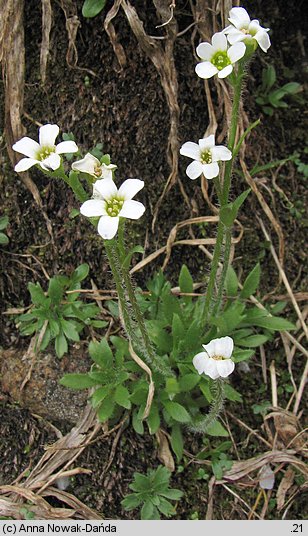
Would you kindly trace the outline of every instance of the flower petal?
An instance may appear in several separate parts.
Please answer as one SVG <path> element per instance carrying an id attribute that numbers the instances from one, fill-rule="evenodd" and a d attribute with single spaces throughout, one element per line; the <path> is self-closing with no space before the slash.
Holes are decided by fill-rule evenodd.
<path id="1" fill-rule="evenodd" d="M 78 148 L 75 142 L 70 140 L 66 141 L 64 141 L 59 143 L 56 147 L 56 153 L 58 154 L 69 153 L 73 153 L 78 152 Z"/>
<path id="2" fill-rule="evenodd" d="M 230 336 L 226 336 L 214 340 L 215 342 L 215 351 L 217 356 L 221 356 L 227 359 L 231 357 L 233 351 L 234 345 L 233 340 Z"/>
<path id="3" fill-rule="evenodd" d="M 231 30 L 228 32 L 227 37 L 230 44 L 232 45 L 238 42 L 240 42 L 247 38 L 247 34 L 244 34 L 242 31 L 238 30 L 232 26 L 231 25 Z"/>
<path id="4" fill-rule="evenodd" d="M 204 373 L 214 380 L 218 378 L 220 375 L 218 371 L 217 365 L 218 361 L 213 360 L 215 359 L 210 358 L 205 361 L 204 369 Z"/>
<path id="5" fill-rule="evenodd" d="M 225 378 L 230 375 L 233 371 L 235 367 L 235 366 L 234 362 L 230 359 L 225 359 L 223 360 L 217 360 L 216 362 L 217 370 L 220 376 L 224 378 Z"/>
<path id="6" fill-rule="evenodd" d="M 143 214 L 145 211 L 145 206 L 141 203 L 137 201 L 133 200 L 128 200 L 124 201 L 123 206 L 119 214 L 120 217 L 123 217 L 136 220 L 140 218 Z"/>
<path id="7" fill-rule="evenodd" d="M 105 239 L 113 239 L 116 234 L 118 228 L 119 222 L 119 217 L 111 217 L 107 215 L 106 216 L 102 216 L 99 221 L 97 230 L 100 235 Z"/>
<path id="8" fill-rule="evenodd" d="M 32 158 L 23 158 L 17 163 L 14 169 L 17 172 L 22 172 L 27 170 L 31 167 L 39 163 L 39 161 Z"/>
<path id="9" fill-rule="evenodd" d="M 213 148 L 215 145 L 215 135 L 211 135 L 207 137 L 202 139 L 199 139 L 199 146 L 201 150 L 202 151 Z"/>
<path id="10" fill-rule="evenodd" d="M 213 340 L 208 343 L 209 344 L 203 345 L 202 345 L 208 356 L 210 358 L 216 355 L 215 352 L 215 341 L 218 339 L 213 339 Z"/>
<path id="11" fill-rule="evenodd" d="M 213 161 L 215 162 L 220 161 L 226 161 L 231 159 L 232 157 L 232 153 L 227 147 L 223 146 L 214 146 L 211 152 Z"/>
<path id="12" fill-rule="evenodd" d="M 202 170 L 203 166 L 202 166 L 201 162 L 197 161 L 193 161 L 186 169 L 186 173 L 188 177 L 192 180 L 194 180 L 197 178 L 202 174 Z"/>
<path id="13" fill-rule="evenodd" d="M 226 77 L 231 73 L 233 69 L 232 65 L 228 65 L 220 71 L 218 73 L 218 77 L 221 79 Z"/>
<path id="14" fill-rule="evenodd" d="M 57 137 L 59 133 L 59 129 L 58 125 L 52 124 L 46 124 L 39 128 L 39 142 L 41 146 L 54 146 L 55 144 L 56 137 Z"/>
<path id="15" fill-rule="evenodd" d="M 212 45 L 209 43 L 200 43 L 196 49 L 196 52 L 199 57 L 203 60 L 210 60 L 214 53 L 214 51 Z"/>
<path id="16" fill-rule="evenodd" d="M 246 51 L 246 47 L 244 43 L 243 42 L 239 42 L 234 44 L 228 49 L 228 56 L 232 64 L 239 60 L 240 59 L 244 56 Z"/>
<path id="17" fill-rule="evenodd" d="M 217 177 L 219 174 L 219 167 L 217 163 L 215 162 L 210 163 L 212 164 L 203 164 L 202 166 L 202 170 L 203 174 L 207 179 L 211 179 Z"/>
<path id="18" fill-rule="evenodd" d="M 40 145 L 35 141 L 28 137 L 24 137 L 18 141 L 12 146 L 13 150 L 31 158 L 36 158 L 37 154 L 40 149 Z"/>
<path id="19" fill-rule="evenodd" d="M 50 170 L 55 170 L 59 168 L 61 164 L 61 158 L 58 154 L 54 153 L 51 153 L 48 157 L 43 160 L 44 161 L 39 162 L 39 165 L 44 169 Z"/>
<path id="20" fill-rule="evenodd" d="M 93 175 L 95 174 L 94 171 L 96 167 L 100 167 L 100 163 L 98 159 L 88 152 L 83 159 L 77 161 L 72 164 L 72 168 L 74 171 L 78 171 Z"/>
<path id="21" fill-rule="evenodd" d="M 250 18 L 247 12 L 244 8 L 240 7 L 235 7 L 230 10 L 229 15 L 229 19 L 228 19 L 237 29 L 247 28 L 250 22 Z"/>
<path id="22" fill-rule="evenodd" d="M 199 374 L 202 374 L 204 372 L 204 368 L 206 361 L 208 358 L 205 352 L 201 352 L 194 356 L 193 360 L 193 364 Z"/>
<path id="23" fill-rule="evenodd" d="M 198 161 L 198 159 L 199 161 L 201 156 L 200 152 L 200 148 L 198 144 L 193 142 L 185 142 L 180 149 L 180 154 Z"/>
<path id="24" fill-rule="evenodd" d="M 119 189 L 119 195 L 120 197 L 124 197 L 125 200 L 131 200 L 144 186 L 144 181 L 137 179 L 127 179 L 121 186 Z"/>
<path id="25" fill-rule="evenodd" d="M 219 51 L 223 51 L 227 50 L 227 39 L 223 32 L 218 32 L 213 35 L 212 40 L 213 52 Z"/>
<path id="26" fill-rule="evenodd" d="M 198 76 L 203 79 L 208 79 L 218 73 L 218 69 L 210 62 L 209 61 L 205 61 L 205 62 L 198 63 L 195 68 L 195 71 Z"/>
<path id="27" fill-rule="evenodd" d="M 254 37 L 254 38 L 258 43 L 261 49 L 266 53 L 268 49 L 271 45 L 270 39 L 266 30 L 260 30 Z"/>
<path id="28" fill-rule="evenodd" d="M 99 199 L 92 199 L 87 201 L 86 201 L 81 205 L 80 209 L 80 213 L 85 216 L 88 217 L 95 217 L 99 216 L 106 215 L 105 204 L 105 202 Z"/>
<path id="29" fill-rule="evenodd" d="M 116 195 L 117 195 L 118 191 L 116 186 L 113 180 L 106 179 L 102 179 L 97 181 L 93 185 L 95 189 L 103 199 L 108 199 Z"/>

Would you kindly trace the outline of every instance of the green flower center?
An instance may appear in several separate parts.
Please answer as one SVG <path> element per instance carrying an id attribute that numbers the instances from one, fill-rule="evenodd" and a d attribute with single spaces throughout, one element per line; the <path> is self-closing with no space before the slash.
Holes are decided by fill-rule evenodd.
<path id="1" fill-rule="evenodd" d="M 42 161 L 49 157 L 52 153 L 55 153 L 55 146 L 45 146 L 41 147 L 37 154 L 37 159 L 40 161 Z"/>
<path id="2" fill-rule="evenodd" d="M 216 356 L 212 356 L 212 359 L 217 360 L 222 360 L 226 359 L 222 356 L 218 356 L 220 355 Z"/>
<path id="3" fill-rule="evenodd" d="M 108 215 L 112 217 L 117 217 L 123 206 L 124 201 L 125 200 L 117 197 L 107 200 L 106 203 L 105 208 Z"/>
<path id="4" fill-rule="evenodd" d="M 231 62 L 228 56 L 226 51 L 217 51 L 213 56 L 211 60 L 211 63 L 220 71 L 229 65 L 231 65 Z"/>
<path id="5" fill-rule="evenodd" d="M 201 153 L 201 163 L 204 164 L 211 164 L 212 162 L 212 155 L 210 150 L 206 150 Z"/>

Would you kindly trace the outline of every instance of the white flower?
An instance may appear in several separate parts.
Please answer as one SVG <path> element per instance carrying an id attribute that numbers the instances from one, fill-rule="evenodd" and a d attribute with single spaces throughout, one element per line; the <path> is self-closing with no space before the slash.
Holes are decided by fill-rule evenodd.
<path id="1" fill-rule="evenodd" d="M 61 157 L 58 155 L 65 153 L 73 153 L 78 151 L 78 147 L 74 141 L 64 141 L 55 146 L 55 140 L 59 133 L 59 128 L 57 125 L 47 124 L 39 128 L 39 143 L 28 137 L 24 137 L 15 143 L 12 148 L 17 152 L 21 153 L 27 157 L 20 160 L 15 167 L 15 171 L 20 172 L 28 170 L 31 167 L 37 164 L 43 169 L 47 171 L 59 169 L 61 162 Z"/>
<path id="2" fill-rule="evenodd" d="M 211 179 L 219 175 L 219 170 L 218 161 L 226 161 L 232 159 L 232 154 L 230 150 L 223 146 L 215 146 L 215 135 L 211 135 L 206 138 L 199 140 L 199 144 L 192 142 L 187 142 L 183 144 L 180 150 L 180 154 L 188 157 L 194 160 L 186 169 L 186 173 L 190 179 L 194 180 L 202 174 L 208 179 Z"/>
<path id="3" fill-rule="evenodd" d="M 248 43 L 254 40 L 258 43 L 261 49 L 266 53 L 271 45 L 270 40 L 268 35 L 269 29 L 261 27 L 259 21 L 255 19 L 251 20 L 246 10 L 241 7 L 233 7 L 229 13 L 229 20 L 231 23 L 223 32 L 227 35 L 229 43 L 233 45 L 242 41 L 246 41 Z"/>
<path id="4" fill-rule="evenodd" d="M 83 159 L 77 161 L 72 164 L 72 169 L 75 171 L 83 172 L 93 176 L 99 179 L 104 178 L 108 179 L 112 179 L 112 171 L 118 166 L 112 164 L 107 165 L 103 163 L 101 164 L 99 160 L 94 156 L 90 153 L 87 153 Z"/>
<path id="5" fill-rule="evenodd" d="M 203 61 L 195 66 L 195 70 L 198 76 L 204 79 L 208 79 L 217 74 L 219 78 L 225 78 L 233 71 L 233 64 L 244 56 L 246 48 L 244 43 L 236 43 L 228 49 L 227 37 L 221 32 L 214 34 L 212 38 L 212 45 L 208 43 L 200 43 L 196 50 L 197 54 Z"/>
<path id="6" fill-rule="evenodd" d="M 112 239 L 115 235 L 117 231 L 120 217 L 132 219 L 138 219 L 143 215 L 145 208 L 143 204 L 131 199 L 144 187 L 144 182 L 137 179 L 129 179 L 124 182 L 118 190 L 114 182 L 111 180 L 102 179 L 94 183 L 93 188 L 93 194 L 94 198 L 83 203 L 80 209 L 81 214 L 88 217 L 100 217 L 98 225 L 98 233 L 105 239 Z"/>
<path id="7" fill-rule="evenodd" d="M 193 359 L 193 364 L 199 374 L 204 373 L 214 380 L 220 377 L 226 378 L 228 376 L 233 372 L 235 365 L 231 358 L 234 344 L 232 338 L 228 336 L 216 339 L 213 339 L 208 345 L 202 345 L 205 351 L 197 354 Z"/>

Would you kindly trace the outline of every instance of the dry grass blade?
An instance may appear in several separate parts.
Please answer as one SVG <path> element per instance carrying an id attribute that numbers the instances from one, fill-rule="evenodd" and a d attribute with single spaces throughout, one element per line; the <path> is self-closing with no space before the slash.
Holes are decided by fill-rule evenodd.
<path id="1" fill-rule="evenodd" d="M 137 355 L 132 346 L 131 342 L 129 342 L 129 351 L 132 358 L 148 375 L 150 380 L 149 387 L 148 395 L 145 409 L 143 414 L 142 419 L 143 420 L 147 418 L 150 412 L 151 407 L 154 395 L 155 387 L 152 377 L 152 372 L 151 370 L 145 362 Z"/>
<path id="2" fill-rule="evenodd" d="M 173 50 L 174 44 L 177 34 L 177 25 L 174 16 L 166 27 L 167 38 L 164 45 L 146 34 L 142 23 L 134 7 L 126 0 L 122 0 L 121 4 L 132 30 L 138 41 L 140 47 L 153 63 L 159 74 L 162 86 L 165 93 L 170 115 L 170 127 L 168 139 L 167 158 L 171 171 L 168 177 L 161 195 L 154 210 L 152 225 L 153 230 L 157 217 L 159 208 L 166 194 L 175 183 L 177 179 L 179 146 L 178 141 L 178 131 L 180 112 L 178 101 L 178 87 L 177 74 L 174 61 Z M 168 3 L 163 0 L 153 0 L 158 14 L 162 20 L 167 20 L 169 16 Z"/>
<path id="3" fill-rule="evenodd" d="M 112 45 L 121 69 L 125 67 L 127 61 L 126 56 L 124 50 L 122 46 L 118 41 L 114 26 L 111 22 L 113 18 L 115 18 L 121 6 L 121 0 L 115 0 L 113 5 L 107 14 L 104 22 L 104 26 L 105 30 L 108 35 Z"/>
<path id="4" fill-rule="evenodd" d="M 52 12 L 50 0 L 42 0 L 42 40 L 40 52 L 40 71 L 42 83 L 44 84 L 46 79 L 46 74 L 47 64 L 50 46 L 50 34 L 52 22 Z"/>
<path id="5" fill-rule="evenodd" d="M 295 466 L 307 479 L 308 477 L 308 469 L 305 463 L 303 462 L 295 456 L 296 451 L 292 450 L 280 451 L 277 450 L 264 453 L 260 455 L 245 461 L 235 462 L 230 470 L 225 473 L 221 482 L 235 482 L 239 481 L 253 472 L 258 470 L 266 464 L 277 463 L 288 463 Z M 251 481 L 251 485 L 255 485 L 255 482 Z"/>
<path id="6" fill-rule="evenodd" d="M 62 508 L 54 508 L 44 499 L 32 491 L 21 486 L 11 485 L 5 485 L 0 487 L 0 494 L 7 494 L 15 496 L 19 499 L 24 499 L 24 502 L 20 502 L 18 504 L 10 498 L 0 499 L 0 515 L 9 515 L 14 517 L 14 519 L 23 519 L 24 517 L 21 511 L 22 505 L 29 502 L 33 504 L 30 506 L 27 505 L 27 510 L 29 510 L 35 514 L 36 519 L 60 519 L 64 520 L 73 518 L 75 514 L 75 510 Z"/>
<path id="7" fill-rule="evenodd" d="M 76 517 L 80 517 L 81 519 L 96 520 L 105 519 L 92 509 L 87 506 L 79 500 L 73 495 L 65 491 L 62 491 L 52 487 L 42 493 L 42 496 L 45 497 L 51 496 L 56 498 L 71 507 L 76 513 Z"/>
<path id="8" fill-rule="evenodd" d="M 241 157 L 240 159 L 240 163 L 246 180 L 249 185 L 254 193 L 255 193 L 258 200 L 263 210 L 273 226 L 274 229 L 277 234 L 279 242 L 279 259 L 282 266 L 284 262 L 284 249 L 285 251 L 284 243 L 284 239 L 282 229 L 279 223 L 274 216 L 272 211 L 265 200 L 263 196 L 259 190 L 256 183 L 251 176 L 245 163 Z"/>
<path id="9" fill-rule="evenodd" d="M 279 511 L 283 508 L 285 504 L 286 494 L 293 484 L 295 473 L 292 468 L 292 467 L 289 466 L 286 471 L 279 485 L 276 498 L 277 498 L 277 510 Z"/>
<path id="10" fill-rule="evenodd" d="M 264 225 L 261 219 L 258 218 L 262 231 L 266 239 L 270 244 L 270 250 L 274 260 L 279 272 L 281 278 L 289 295 L 295 311 L 300 321 L 300 323 L 308 341 L 308 329 L 300 309 L 295 299 L 293 292 L 286 276 L 285 272 L 273 246 L 271 238 Z"/>
<path id="11" fill-rule="evenodd" d="M 155 435 L 157 439 L 158 443 L 158 453 L 157 455 L 160 462 L 164 464 L 167 469 L 172 472 L 175 470 L 175 465 L 174 461 L 169 445 L 168 437 L 167 436 L 163 431 L 164 430 L 159 429 L 156 433 Z"/>

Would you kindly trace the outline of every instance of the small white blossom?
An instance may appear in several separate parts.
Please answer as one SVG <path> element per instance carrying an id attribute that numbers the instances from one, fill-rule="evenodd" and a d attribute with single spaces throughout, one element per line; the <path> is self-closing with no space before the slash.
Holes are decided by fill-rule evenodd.
<path id="1" fill-rule="evenodd" d="M 124 182 L 118 190 L 115 184 L 112 180 L 101 179 L 95 182 L 93 186 L 93 199 L 89 200 L 82 204 L 80 211 L 86 217 L 100 217 L 98 225 L 98 233 L 105 239 L 112 239 L 116 234 L 118 227 L 120 217 L 132 219 L 138 219 L 143 215 L 145 208 L 143 204 L 131 199 L 144 187 L 144 182 L 137 179 L 129 179 Z"/>
<path id="2" fill-rule="evenodd" d="M 232 338 L 228 336 L 220 338 L 214 339 L 206 345 L 202 345 L 205 351 L 197 354 L 193 359 L 193 364 L 200 375 L 203 373 L 207 375 L 214 380 L 220 377 L 225 378 L 233 372 L 235 365 L 231 358 L 234 344 Z"/>
<path id="3" fill-rule="evenodd" d="M 218 161 L 226 161 L 232 159 L 232 154 L 230 150 L 224 146 L 215 146 L 215 135 L 211 135 L 206 138 L 200 139 L 198 144 L 193 142 L 187 142 L 183 144 L 180 150 L 180 154 L 193 159 L 193 162 L 187 167 L 186 172 L 189 178 L 193 180 L 199 177 L 202 173 L 207 179 L 211 179 L 219 175 L 219 170 Z"/>
<path id="4" fill-rule="evenodd" d="M 230 10 L 228 20 L 232 23 L 223 31 L 227 36 L 228 40 L 231 45 L 244 41 L 248 43 L 255 40 L 263 51 L 267 52 L 271 44 L 268 34 L 270 28 L 262 28 L 258 20 L 251 20 L 246 10 L 241 7 L 235 7 Z"/>
<path id="5" fill-rule="evenodd" d="M 202 60 L 202 62 L 196 65 L 195 70 L 198 76 L 204 79 L 208 79 L 217 74 L 219 78 L 225 78 L 233 71 L 233 64 L 244 56 L 246 48 L 244 43 L 237 43 L 228 48 L 227 37 L 221 32 L 214 34 L 212 38 L 212 44 L 208 43 L 200 43 L 196 50 L 197 54 Z"/>
<path id="6" fill-rule="evenodd" d="M 25 171 L 35 165 L 38 165 L 46 171 L 55 170 L 59 168 L 61 164 L 61 159 L 60 154 L 67 153 L 73 153 L 78 151 L 78 147 L 74 141 L 64 141 L 55 146 L 55 140 L 59 133 L 59 126 L 52 124 L 46 124 L 39 128 L 39 143 L 28 137 L 24 137 L 15 143 L 12 148 L 17 152 L 21 153 L 27 157 L 20 160 L 15 167 L 15 171 L 20 172 Z"/>
<path id="7" fill-rule="evenodd" d="M 94 156 L 90 153 L 87 153 L 83 159 L 77 161 L 72 164 L 72 170 L 86 173 L 95 177 L 98 179 L 112 179 L 112 170 L 116 169 L 117 166 L 113 164 L 105 165 L 107 164 L 102 163 Z"/>
<path id="8" fill-rule="evenodd" d="M 271 468 L 269 464 L 263 465 L 259 472 L 259 484 L 262 489 L 266 489 L 268 490 L 273 489 L 275 482 L 275 475 Z"/>

